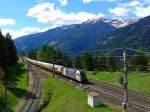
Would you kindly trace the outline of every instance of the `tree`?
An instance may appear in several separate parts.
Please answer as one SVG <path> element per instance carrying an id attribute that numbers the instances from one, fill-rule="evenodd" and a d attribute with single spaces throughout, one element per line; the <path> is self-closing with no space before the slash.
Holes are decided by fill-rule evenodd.
<path id="1" fill-rule="evenodd" d="M 83 63 L 82 61 L 83 67 L 84 69 L 92 71 L 93 69 L 94 71 L 93 60 L 92 56 L 87 53 L 84 53 L 82 57 L 82 59 Z"/>
<path id="2" fill-rule="evenodd" d="M 0 67 L 6 70 L 7 66 L 6 59 L 7 58 L 6 55 L 6 49 L 5 38 L 1 31 L 0 32 L 0 54 L 1 52 L 0 57 Z"/>
<path id="3" fill-rule="evenodd" d="M 136 56 L 131 57 L 131 59 L 129 61 L 129 65 L 130 65 L 137 68 L 139 70 L 140 70 L 144 71 L 148 69 L 148 57 L 144 56 L 146 55 L 141 54 L 137 54 Z"/>
<path id="4" fill-rule="evenodd" d="M 74 68 L 81 69 L 82 69 L 82 61 L 80 56 L 76 56 L 73 61 L 73 64 Z"/>
<path id="5" fill-rule="evenodd" d="M 115 59 L 115 57 L 113 53 L 108 53 L 106 56 L 106 64 L 107 62 L 106 67 L 107 65 L 107 70 L 114 71 L 117 69 Z"/>
<path id="6" fill-rule="evenodd" d="M 0 32 L 0 53 L 1 51 L 0 60 L 0 67 L 4 69 L 5 73 L 6 72 L 8 68 L 16 63 L 17 63 L 18 58 L 16 49 L 14 43 L 11 38 L 11 36 L 8 32 L 5 37 L 4 35 L 3 35 L 1 31 Z"/>
<path id="7" fill-rule="evenodd" d="M 6 51 L 7 59 L 7 64 L 12 65 L 16 63 L 18 59 L 17 53 L 14 43 L 11 38 L 11 35 L 8 33 L 7 33 L 5 38 L 6 42 L 6 47 L 7 53 Z"/>
<path id="8" fill-rule="evenodd" d="M 72 67 L 72 62 L 71 58 L 68 57 L 67 54 L 63 54 L 63 59 L 66 64 L 67 67 Z"/>
<path id="9" fill-rule="evenodd" d="M 94 68 L 98 70 L 106 70 L 106 57 L 105 56 L 100 54 L 101 55 L 96 55 L 96 57 L 94 59 Z"/>
<path id="10" fill-rule="evenodd" d="M 72 67 L 72 62 L 71 58 L 69 58 L 67 54 L 63 53 L 59 50 L 58 49 L 54 49 L 54 48 L 50 46 L 44 45 L 39 51 L 35 51 L 34 53 L 33 51 L 28 55 L 34 59 L 37 59 L 35 58 L 36 56 L 38 60 L 43 61 L 48 63 L 52 63 L 54 62 L 56 64 L 65 66 L 70 67 Z"/>
<path id="11" fill-rule="evenodd" d="M 36 60 L 37 58 L 37 51 L 35 50 L 31 50 L 33 51 L 30 51 L 27 55 L 29 58 L 34 59 Z"/>

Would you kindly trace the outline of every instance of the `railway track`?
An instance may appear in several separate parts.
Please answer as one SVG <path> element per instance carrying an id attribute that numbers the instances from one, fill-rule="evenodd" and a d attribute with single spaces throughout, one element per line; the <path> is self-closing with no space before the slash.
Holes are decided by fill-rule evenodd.
<path id="1" fill-rule="evenodd" d="M 123 100 L 123 88 L 116 86 L 114 86 L 110 84 L 106 83 L 102 81 L 98 81 L 96 80 L 90 79 L 90 83 L 91 82 L 93 83 L 92 87 L 90 84 L 90 88 L 92 88 L 96 90 L 100 95 L 102 93 L 99 93 L 103 91 L 104 93 L 109 95 L 110 96 L 114 97 L 116 100 L 114 101 L 111 97 L 111 101 L 112 99 L 114 104 L 115 103 L 121 105 L 121 104 Z M 132 91 L 129 91 L 128 94 L 128 101 L 130 106 L 129 107 L 133 109 L 135 110 L 133 111 L 146 112 L 150 112 L 150 99 L 149 95 L 147 95 L 145 94 Z"/>
<path id="2" fill-rule="evenodd" d="M 29 94 L 28 93 L 24 102 L 16 112 L 37 112 L 39 110 L 38 105 L 39 107 L 39 102 L 41 98 L 42 94 L 42 87 L 39 75 L 37 72 L 37 70 L 35 70 L 35 66 L 34 68 L 31 64 L 30 67 L 30 69 L 32 69 L 30 72 L 30 73 L 32 76 L 33 82 L 31 83 L 32 87 L 32 90 Z"/>
<path id="3" fill-rule="evenodd" d="M 108 89 L 115 93 L 120 93 L 118 94 L 123 95 L 123 88 L 119 86 L 113 85 L 110 84 L 102 81 L 91 79 L 90 80 L 90 81 L 95 83 Z M 139 100 L 148 104 L 150 104 L 150 95 L 148 94 L 141 93 L 131 90 L 130 91 L 129 89 L 128 94 L 129 99 L 130 97 L 134 99 L 139 99 Z"/>
<path id="4" fill-rule="evenodd" d="M 87 85 L 80 84 L 69 79 L 59 75 L 55 74 L 55 77 L 60 78 L 58 79 L 64 80 L 70 84 L 74 85 L 75 87 L 88 91 L 86 92 L 92 91 L 96 91 L 101 97 L 103 99 L 107 101 L 116 105 L 117 105 L 121 106 L 123 101 L 123 88 L 119 87 L 120 86 L 115 86 L 105 82 L 92 79 L 90 79 L 88 80 L 92 83 Z M 131 111 L 138 112 L 150 112 L 150 95 L 137 92 L 133 91 L 128 91 L 128 93 L 129 101 L 128 101 L 130 105 L 129 108 Z M 41 69 L 39 70 L 46 73 L 50 73 L 50 72 L 46 70 Z"/>

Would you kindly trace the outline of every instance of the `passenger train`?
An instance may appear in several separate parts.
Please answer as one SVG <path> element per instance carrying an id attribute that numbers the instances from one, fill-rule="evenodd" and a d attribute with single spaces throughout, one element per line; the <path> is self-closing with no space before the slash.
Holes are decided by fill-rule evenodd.
<path id="1" fill-rule="evenodd" d="M 41 68 L 48 70 L 52 72 L 56 72 L 55 73 L 66 77 L 81 83 L 87 83 L 88 81 L 88 79 L 84 71 L 82 70 L 78 70 L 70 68 L 67 68 L 63 66 L 54 64 L 54 65 L 49 63 L 43 62 L 38 61 L 27 58 L 26 57 L 26 61 Z"/>

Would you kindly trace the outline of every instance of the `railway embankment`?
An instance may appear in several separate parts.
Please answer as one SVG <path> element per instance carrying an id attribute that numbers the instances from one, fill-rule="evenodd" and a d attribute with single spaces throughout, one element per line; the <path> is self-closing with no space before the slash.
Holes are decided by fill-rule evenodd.
<path id="1" fill-rule="evenodd" d="M 70 80 L 56 74 L 55 73 L 55 77 L 58 78 L 60 79 L 58 80 L 63 80 L 69 84 L 70 84 L 76 87 L 82 89 L 80 90 L 91 91 L 95 91 L 99 93 L 103 101 L 108 102 L 114 105 L 119 105 L 121 107 L 123 100 L 123 93 L 121 88 L 117 86 L 113 85 L 109 83 L 107 83 L 103 81 L 94 80 L 90 79 L 88 80 L 92 83 L 89 85 L 81 85 L 78 83 L 76 83 L 73 81 L 70 82 Z M 133 91 L 129 91 L 129 100 L 130 106 L 128 107 L 132 109 L 131 110 L 139 112 L 146 112 L 150 110 L 149 101 L 149 95 L 144 94 Z M 47 73 L 49 73 L 48 70 Z M 42 72 L 42 69 L 41 70 Z"/>
<path id="2" fill-rule="evenodd" d="M 86 91 L 81 91 L 84 89 L 80 89 L 76 86 L 73 85 L 75 84 L 70 84 L 67 80 L 63 79 L 63 78 L 56 75 L 55 75 L 54 79 L 52 76 L 54 75 L 52 75 L 48 72 L 44 70 L 40 69 L 38 69 L 38 71 L 39 73 L 44 75 L 45 79 L 44 77 L 43 83 L 44 91 L 43 96 L 44 94 L 44 98 L 45 104 L 46 102 L 45 108 L 43 108 L 42 112 L 92 112 L 100 112 L 98 111 L 107 112 L 120 112 L 120 109 L 116 106 L 108 104 L 103 104 L 100 106 L 96 108 L 91 108 L 87 103 L 87 95 Z M 106 103 L 104 102 L 102 101 L 102 103 Z"/>

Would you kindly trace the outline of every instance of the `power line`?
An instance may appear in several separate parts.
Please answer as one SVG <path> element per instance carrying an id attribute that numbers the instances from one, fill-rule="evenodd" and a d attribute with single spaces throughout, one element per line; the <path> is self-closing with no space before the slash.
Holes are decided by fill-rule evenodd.
<path id="1" fill-rule="evenodd" d="M 137 42 L 130 45 L 140 45 L 147 42 L 148 44 L 150 41 L 144 41 L 142 40 L 141 42 Z M 139 41 L 140 41 L 140 40 L 139 39 Z"/>
<path id="2" fill-rule="evenodd" d="M 150 53 L 148 52 L 146 52 L 134 49 L 130 48 L 126 48 L 126 49 L 134 51 L 143 53 L 148 54 L 150 55 Z"/>
<path id="3" fill-rule="evenodd" d="M 137 70 L 141 70 L 143 68 L 147 68 L 149 66 L 139 65 L 135 65 L 131 64 L 127 67 L 129 68 Z M 134 68 L 131 68 L 132 67 Z"/>
<path id="4" fill-rule="evenodd" d="M 80 51 L 83 52 L 90 52 L 88 53 L 93 52 L 98 52 L 103 51 L 101 52 L 108 51 L 119 50 L 123 50 L 125 48 L 116 48 L 112 49 L 101 50 L 89 51 Z"/>
<path id="5" fill-rule="evenodd" d="M 127 57 L 131 56 L 129 57 L 134 56 L 132 57 L 137 56 L 143 56 L 141 55 L 126 55 Z M 144 56 L 149 56 L 149 54 L 144 54 Z"/>
<path id="6" fill-rule="evenodd" d="M 105 55 L 107 56 L 91 56 L 96 58 L 97 57 L 115 57 L 122 58 L 124 56 L 109 56 Z M 85 54 L 81 55 L 79 56 L 85 56 L 83 55 Z"/>

